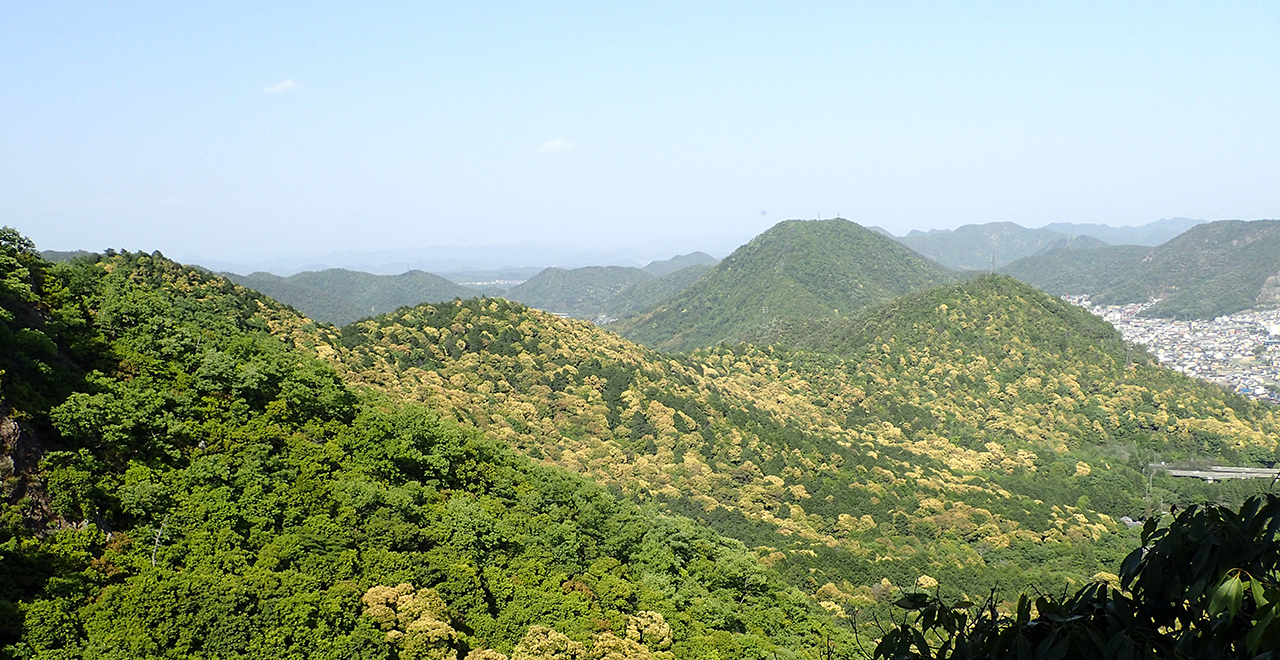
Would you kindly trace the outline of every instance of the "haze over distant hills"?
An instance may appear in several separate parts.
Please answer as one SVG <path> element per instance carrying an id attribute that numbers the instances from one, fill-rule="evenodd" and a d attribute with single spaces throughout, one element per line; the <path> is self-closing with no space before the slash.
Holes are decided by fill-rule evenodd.
<path id="1" fill-rule="evenodd" d="M 618 266 L 639 267 L 674 254 L 684 254 L 697 250 L 712 254 L 727 254 L 752 237 L 748 234 L 718 235 L 682 235 L 674 238 L 656 237 L 649 241 L 602 247 L 564 243 L 555 244 L 534 242 L 428 246 L 365 252 L 350 251 L 311 256 L 272 257 L 230 259 L 212 255 L 186 256 L 185 261 L 200 265 L 212 271 L 245 273 L 259 271 L 285 276 L 301 272 L 340 268 L 378 274 L 397 274 L 416 269 L 451 277 L 456 272 L 501 270 L 510 268 L 554 266 L 567 269 L 596 266 Z"/>
<path id="2" fill-rule="evenodd" d="M 416 270 L 396 275 L 378 275 L 342 269 L 330 269 L 316 272 L 303 272 L 287 277 L 259 272 L 248 275 L 222 274 L 227 278 L 243 286 L 260 291 L 295 308 L 314 319 L 337 325 L 344 325 L 361 318 L 391 311 L 403 306 L 473 297 L 476 292 L 437 275 Z"/>
<path id="3" fill-rule="evenodd" d="M 650 262 L 642 269 L 654 277 L 660 277 L 691 266 L 700 265 L 711 266 L 717 264 L 719 260 L 704 252 L 699 251 L 688 254 L 676 256 L 668 260 Z"/>
<path id="4" fill-rule="evenodd" d="M 607 301 L 601 311 L 606 320 L 618 318 L 634 314 L 656 305 L 684 290 L 707 275 L 717 262 L 690 265 L 655 278 L 638 282 L 623 289 Z"/>
<path id="5" fill-rule="evenodd" d="M 454 274 L 462 283 L 417 270 L 395 275 L 381 275 L 343 269 L 303 272 L 286 277 L 260 272 L 244 275 L 224 272 L 224 276 L 241 285 L 255 289 L 298 309 L 313 319 L 340 325 L 405 306 L 485 295 L 503 297 L 558 314 L 590 319 L 606 313 L 612 316 L 629 313 L 659 302 L 696 280 L 716 260 L 703 252 L 696 252 L 650 263 L 644 267 L 598 266 L 568 270 L 559 268 L 510 268 L 493 271 L 464 271 Z M 66 258 L 90 253 L 67 253 Z"/>
<path id="6" fill-rule="evenodd" d="M 846 314 L 899 295 L 954 279 L 951 272 L 889 238 L 844 219 L 816 221 L 786 221 L 775 225 L 721 261 L 706 276 L 655 308 L 615 324 L 618 331 L 630 339 L 664 350 L 685 350 L 735 339 L 774 319 L 810 318 Z"/>
<path id="7" fill-rule="evenodd" d="M 1103 224 L 1056 223 L 1033 230 L 1011 222 L 964 225 L 954 230 L 913 231 L 905 236 L 895 238 L 920 253 L 948 267 L 963 270 L 983 270 L 998 269 L 1019 259 L 1046 253 L 1060 247 L 1095 247 L 1102 244 L 1155 246 L 1168 240 L 1192 227 L 1207 221 L 1182 218 L 1161 220 L 1137 227 L 1113 227 Z"/>
<path id="8" fill-rule="evenodd" d="M 1221 221 L 1198 225 L 1158 247 L 1111 246 L 1070 252 L 1054 251 L 1010 264 L 1004 271 L 1052 293 L 1090 294 L 1096 302 L 1124 304 L 1161 298 L 1160 302 L 1145 311 L 1145 315 L 1208 318 L 1256 307 L 1280 304 L 1280 220 Z"/>
<path id="9" fill-rule="evenodd" d="M 638 268 L 611 266 L 597 266 L 568 270 L 557 268 L 547 268 L 525 282 L 507 291 L 502 297 L 542 310 L 579 318 L 591 318 L 599 314 L 605 303 L 624 288 L 653 277 Z"/>
<path id="10" fill-rule="evenodd" d="M 501 296 L 543 310 L 576 318 L 593 319 L 601 315 L 616 316 L 632 312 L 657 303 L 696 281 L 717 260 L 701 251 L 647 264 L 643 269 L 613 266 L 607 267 L 589 267 L 574 269 L 547 268 L 525 282 L 508 290 Z"/>
<path id="11" fill-rule="evenodd" d="M 1177 217 L 1155 221 L 1142 226 L 1124 226 L 1114 227 L 1104 224 L 1051 223 L 1043 228 L 1072 236 L 1090 236 L 1112 245 L 1134 245 L 1157 246 L 1183 233 L 1197 225 L 1209 222 L 1208 220 Z"/>
<path id="12" fill-rule="evenodd" d="M 1019 258 L 1043 253 L 1054 248 L 1064 246 L 1073 240 L 1071 236 L 1046 229 L 1028 229 L 1010 222 L 976 225 L 966 225 L 954 230 L 937 230 L 929 232 L 914 232 L 896 239 L 919 253 L 950 268 L 961 270 L 987 270 L 998 268 Z"/>

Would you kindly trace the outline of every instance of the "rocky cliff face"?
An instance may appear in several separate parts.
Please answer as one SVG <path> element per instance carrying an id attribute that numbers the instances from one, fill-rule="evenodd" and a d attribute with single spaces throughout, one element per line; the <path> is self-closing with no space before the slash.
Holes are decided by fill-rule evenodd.
<path id="1" fill-rule="evenodd" d="M 43 448 L 32 433 L 25 429 L 8 406 L 0 402 L 0 495 L 6 504 L 13 505 L 24 504 L 22 508 L 24 523 L 34 531 L 43 530 L 54 517 L 43 483 L 38 477 L 39 466 L 44 454 Z"/>

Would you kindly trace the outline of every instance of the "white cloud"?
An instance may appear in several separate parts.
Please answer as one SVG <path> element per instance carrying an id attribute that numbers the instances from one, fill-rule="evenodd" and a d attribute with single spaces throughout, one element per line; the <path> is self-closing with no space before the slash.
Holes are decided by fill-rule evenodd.
<path id="1" fill-rule="evenodd" d="M 296 82 L 291 79 L 286 79 L 286 80 L 263 90 L 265 94 L 274 94 L 293 91 L 301 88 L 301 84 Z"/>
<path id="2" fill-rule="evenodd" d="M 546 153 L 565 151 L 572 150 L 575 144 L 565 138 L 561 137 L 546 142 L 541 146 L 540 151 Z"/>

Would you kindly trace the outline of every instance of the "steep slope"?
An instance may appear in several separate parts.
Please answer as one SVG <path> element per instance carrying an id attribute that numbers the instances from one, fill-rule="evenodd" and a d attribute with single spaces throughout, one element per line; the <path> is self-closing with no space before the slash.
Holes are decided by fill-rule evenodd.
<path id="1" fill-rule="evenodd" d="M 52 267 L 14 236 L 0 233 L 0 329 L 5 368 L 0 431 L 7 459 L 13 435 L 39 435 L 41 460 L 18 475 L 42 485 L 40 502 L 12 489 L 13 474 L 5 473 L 0 531 L 0 649 L 16 657 L 462 658 L 473 650 L 492 660 L 558 647 L 577 657 L 807 657 L 815 639 L 831 639 L 843 655 L 854 647 L 848 632 L 812 607 L 742 546 L 687 520 L 621 501 L 595 484 L 513 454 L 509 448 L 421 407 L 350 389 L 313 355 L 335 355 L 336 334 L 255 292 L 155 255 L 123 253 Z M 84 360 L 65 343 L 11 341 L 16 310 L 27 317 L 22 336 L 101 337 L 89 350 L 104 368 L 71 384 L 24 381 L 53 402 L 47 411 L 48 426 L 30 426 L 32 410 L 10 411 L 11 365 Z M 68 321 L 79 325 L 69 334 L 55 328 Z"/>
<path id="2" fill-rule="evenodd" d="M 1047 229 L 1028 229 L 1011 222 L 1003 222 L 978 225 L 966 225 L 954 230 L 937 230 L 926 233 L 915 232 L 897 239 L 915 251 L 947 267 L 962 270 L 989 270 L 993 267 L 998 268 L 1023 257 L 1034 255 L 1068 244 L 1070 236 Z"/>
<path id="3" fill-rule="evenodd" d="M 594 318 L 602 313 L 607 302 L 627 287 L 654 278 L 649 274 L 638 268 L 615 266 L 601 267 L 588 267 L 569 270 L 553 267 L 545 269 L 527 281 L 507 291 L 502 297 L 550 312 L 577 318 Z"/>
<path id="4" fill-rule="evenodd" d="M 689 266 L 666 274 L 654 279 L 640 281 L 621 290 L 604 304 L 602 312 L 609 317 L 618 318 L 633 314 L 654 306 L 679 293 L 703 278 L 712 270 L 713 264 L 699 264 Z"/>
<path id="5" fill-rule="evenodd" d="M 1209 318 L 1250 308 L 1260 304 L 1275 304 L 1280 285 L 1280 220 L 1222 221 L 1198 225 L 1147 254 L 1123 279 L 1103 289 L 1096 298 L 1103 302 L 1139 302 L 1152 298 L 1163 299 L 1146 311 L 1145 315 Z"/>
<path id="6" fill-rule="evenodd" d="M 1208 456 L 1217 461 L 1252 462 L 1272 459 L 1280 423 L 1275 411 L 1153 365 L 1151 359 L 1126 347 L 1112 327 L 1097 318 L 1006 277 L 981 277 L 966 284 L 935 289 L 848 319 L 799 322 L 785 334 L 792 348 L 716 348 L 682 356 L 663 356 L 588 324 L 535 312 L 500 300 L 470 301 L 405 310 L 350 326 L 330 359 L 347 378 L 441 409 L 532 456 L 588 476 L 638 500 L 698 518 L 724 534 L 738 538 L 833 611 L 885 608 L 903 588 L 936 580 L 951 590 L 983 595 L 991 588 L 1057 588 L 1067 579 L 1082 580 L 1123 557 L 1134 541 L 1118 516 L 1143 517 L 1165 501 L 1231 496 L 1266 484 L 1227 484 L 1209 494 L 1156 475 L 1148 492 L 1144 461 Z"/>
<path id="7" fill-rule="evenodd" d="M 718 263 L 717 259 L 703 252 L 698 251 L 689 254 L 676 256 L 668 260 L 652 262 L 643 267 L 644 271 L 654 277 L 660 278 L 671 273 L 693 266 L 712 266 Z"/>
<path id="8" fill-rule="evenodd" d="M 658 611 L 671 626 L 678 658 L 716 646 L 721 657 L 783 657 L 824 634 L 824 627 L 734 543 L 717 540 L 685 522 L 661 527 L 671 513 L 685 513 L 736 539 L 836 616 L 860 609 L 862 623 L 917 586 L 982 596 L 991 588 L 1055 590 L 1111 567 L 1136 541 L 1115 515 L 1143 516 L 1164 501 L 1235 499 L 1251 483 L 1186 487 L 1140 471 L 1152 457 L 1258 462 L 1273 457 L 1280 424 L 1275 411 L 1151 365 L 1102 322 L 1006 277 L 985 277 L 920 293 L 848 318 L 773 324 L 790 348 L 721 347 L 678 357 L 661 355 L 587 323 L 559 318 L 502 300 L 471 300 L 406 308 L 345 327 L 339 335 L 249 291 L 148 255 L 118 255 L 75 277 L 89 294 L 86 305 L 120 356 L 121 376 L 65 409 L 62 425 L 95 462 L 101 448 L 130 447 L 103 457 L 138 456 L 103 467 L 73 452 L 48 459 L 61 509 L 89 522 L 46 546 L 20 544 L 24 572 L 46 552 L 65 552 L 75 583 L 95 586 L 67 595 L 68 580 L 40 581 L 19 599 L 25 619 L 95 636 L 102 648 L 171 648 L 178 630 L 215 645 L 242 637 L 296 646 L 269 653 L 351 655 L 350 640 L 388 642 L 375 617 L 355 614 L 372 586 L 411 582 L 420 599 L 442 598 L 451 613 L 427 608 L 471 647 L 509 648 L 541 620 L 588 644 L 600 625 L 621 639 L 631 617 Z M 579 473 L 645 505 L 624 504 L 571 477 L 546 478 L 503 447 Z M 360 404 L 307 354 L 326 360 L 349 383 L 378 389 L 394 403 L 366 393 Z M 100 532 L 98 517 L 132 545 L 109 549 Z M 423 403 L 454 418 L 460 429 L 413 408 Z M 308 633 L 293 638 L 266 634 L 286 625 Z M 173 602 L 193 603 L 175 616 Z"/>
<path id="9" fill-rule="evenodd" d="M 297 309 L 313 319 L 337 325 L 344 325 L 358 319 L 390 311 L 402 306 L 444 301 L 460 297 L 472 297 L 475 292 L 431 273 L 415 270 L 398 275 L 379 275 L 342 269 L 329 269 L 322 271 L 309 271 L 286 277 L 260 272 L 248 275 L 222 274 L 227 278 L 243 286 L 257 290 Z"/>
<path id="10" fill-rule="evenodd" d="M 843 219 L 819 221 L 785 221 L 764 232 L 720 262 L 702 280 L 651 310 L 617 324 L 618 331 L 631 339 L 662 350 L 686 350 L 733 340 L 774 319 L 811 318 L 848 314 L 872 304 L 952 279 L 948 271 L 888 238 Z"/>
<path id="11" fill-rule="evenodd" d="M 1071 252 L 1059 250 L 1011 264 L 1002 271 L 1053 293 L 1090 294 L 1096 302 L 1115 304 L 1142 302 L 1155 298 L 1162 300 L 1143 312 L 1149 316 L 1210 318 L 1247 309 L 1280 304 L 1280 220 L 1224 221 L 1200 224 L 1159 247 L 1116 246 Z"/>
<path id="12" fill-rule="evenodd" d="M 1078 249 L 1059 248 L 1040 255 L 1022 258 L 1000 269 L 1000 271 L 1055 295 L 1072 294 L 1094 294 L 1103 291 L 1130 276 L 1145 255 L 1150 254 L 1151 248 L 1134 245 L 1116 245 Z"/>

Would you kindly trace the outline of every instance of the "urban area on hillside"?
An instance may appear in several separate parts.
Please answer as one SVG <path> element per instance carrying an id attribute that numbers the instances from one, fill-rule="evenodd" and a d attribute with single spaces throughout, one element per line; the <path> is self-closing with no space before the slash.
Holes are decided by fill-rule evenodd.
<path id="1" fill-rule="evenodd" d="M 1102 317 L 1118 329 L 1126 340 L 1147 347 L 1161 363 L 1188 375 L 1220 384 L 1252 398 L 1280 403 L 1280 310 L 1245 311 L 1208 320 L 1179 320 L 1143 317 L 1139 314 L 1157 301 L 1123 305 L 1094 305 L 1087 295 L 1062 297 L 1067 301 L 1081 306 Z"/>

